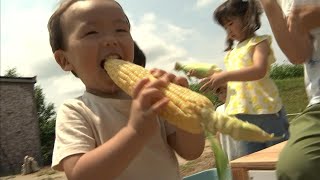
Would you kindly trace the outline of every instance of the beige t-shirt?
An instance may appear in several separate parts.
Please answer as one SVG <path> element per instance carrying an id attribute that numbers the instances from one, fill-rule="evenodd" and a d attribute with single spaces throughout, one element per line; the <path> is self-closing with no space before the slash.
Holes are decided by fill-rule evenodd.
<path id="1" fill-rule="evenodd" d="M 56 121 L 56 136 L 53 154 L 52 166 L 54 169 L 63 171 L 60 162 L 68 156 L 76 154 L 89 152 L 107 141 L 115 135 L 120 129 L 126 125 L 130 113 L 131 99 L 128 97 L 114 99 L 110 98 L 102 98 L 89 93 L 85 91 L 84 95 L 76 99 L 66 101 L 59 109 Z M 160 128 L 150 140 L 139 154 L 135 158 L 116 180 L 129 180 L 142 179 L 146 180 L 150 179 L 155 180 L 173 180 L 180 179 L 178 162 L 173 151 L 167 143 L 166 136 L 174 132 L 174 128 L 159 118 Z"/>

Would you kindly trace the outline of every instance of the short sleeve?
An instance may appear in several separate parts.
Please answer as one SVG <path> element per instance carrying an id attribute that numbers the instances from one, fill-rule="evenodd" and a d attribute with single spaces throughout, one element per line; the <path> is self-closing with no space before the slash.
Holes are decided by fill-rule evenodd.
<path id="1" fill-rule="evenodd" d="M 57 114 L 55 131 L 56 129 L 56 135 L 53 154 L 52 164 L 52 168 L 58 170 L 63 170 L 60 163 L 65 158 L 72 155 L 85 153 L 95 148 L 96 143 L 90 125 L 86 119 L 85 114 L 84 106 L 82 102 L 78 100 L 70 100 L 60 106 Z"/>
<path id="2" fill-rule="evenodd" d="M 270 46 L 272 42 L 272 40 L 271 36 L 267 35 L 263 35 L 261 36 L 256 36 L 252 38 L 248 44 L 248 45 L 252 47 L 255 46 L 260 43 L 266 40 L 267 40 L 267 41 L 269 45 Z"/>

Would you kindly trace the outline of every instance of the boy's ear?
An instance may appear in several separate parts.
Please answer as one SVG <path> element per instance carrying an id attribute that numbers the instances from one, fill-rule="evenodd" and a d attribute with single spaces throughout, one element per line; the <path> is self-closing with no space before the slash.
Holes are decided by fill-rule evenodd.
<path id="1" fill-rule="evenodd" d="M 72 65 L 73 64 L 70 64 L 67 57 L 66 56 L 64 51 L 62 50 L 57 50 L 54 52 L 54 56 L 56 61 L 64 71 L 69 71 L 73 70 Z"/>

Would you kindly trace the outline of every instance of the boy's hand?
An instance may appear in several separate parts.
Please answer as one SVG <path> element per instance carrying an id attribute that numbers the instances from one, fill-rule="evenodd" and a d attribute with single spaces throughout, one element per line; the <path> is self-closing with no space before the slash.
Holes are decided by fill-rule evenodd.
<path id="1" fill-rule="evenodd" d="M 188 82 L 186 78 L 182 77 L 177 77 L 173 74 L 169 73 L 159 69 L 152 69 L 151 71 L 152 75 L 158 79 L 152 82 L 146 78 L 141 80 L 136 86 L 133 93 L 133 99 L 130 116 L 128 124 L 129 128 L 130 127 L 143 137 L 149 137 L 156 132 L 156 130 L 159 126 L 157 120 L 156 122 L 156 117 L 160 110 L 168 104 L 169 100 L 168 98 L 164 96 L 160 89 L 165 88 L 168 84 L 170 82 L 186 87 L 188 87 Z"/>
<path id="2" fill-rule="evenodd" d="M 159 78 L 164 78 L 169 82 L 171 82 L 184 87 L 188 87 L 188 82 L 186 78 L 182 77 L 178 77 L 171 73 L 167 73 L 166 71 L 159 69 L 151 69 L 150 71 L 153 75 L 154 77 Z"/>
<path id="3" fill-rule="evenodd" d="M 148 78 L 144 78 L 137 84 L 134 90 L 133 95 L 133 100 L 131 108 L 131 112 L 129 120 L 128 125 L 129 126 L 134 129 L 137 133 L 143 137 L 149 137 L 156 132 L 156 130 L 159 126 L 156 120 L 157 115 L 164 106 L 166 106 L 169 100 L 160 90 L 160 89 L 165 87 L 168 83 L 166 79 L 162 78 L 151 82 Z"/>

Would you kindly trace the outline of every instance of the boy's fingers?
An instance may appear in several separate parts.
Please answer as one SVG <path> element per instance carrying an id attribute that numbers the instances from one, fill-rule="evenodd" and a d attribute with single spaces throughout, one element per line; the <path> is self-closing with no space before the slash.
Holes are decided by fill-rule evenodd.
<path id="1" fill-rule="evenodd" d="M 160 113 L 161 109 L 167 105 L 169 103 L 170 99 L 166 97 L 163 98 L 152 105 L 150 109 L 149 110 L 156 113 Z"/>
<path id="2" fill-rule="evenodd" d="M 164 73 L 166 74 L 162 74 L 161 79 L 165 80 L 167 82 L 173 82 L 176 77 L 174 74 L 168 73 Z"/>
<path id="3" fill-rule="evenodd" d="M 163 74 L 167 73 L 163 70 L 154 68 L 155 69 L 151 69 L 150 72 L 154 77 L 158 78 L 162 76 L 163 76 Z"/>
<path id="4" fill-rule="evenodd" d="M 164 79 L 159 79 L 155 80 L 151 82 L 147 85 L 146 84 L 146 88 L 156 88 L 158 89 L 166 87 L 168 84 L 168 82 Z"/>
<path id="5" fill-rule="evenodd" d="M 155 103 L 161 99 L 164 98 L 164 94 L 156 88 L 147 88 L 141 93 L 140 97 L 141 95 L 141 105 L 143 109 L 149 109 L 151 105 Z"/>
<path id="6" fill-rule="evenodd" d="M 133 98 L 136 98 L 137 97 L 139 93 L 150 80 L 147 78 L 143 78 L 142 80 L 137 83 L 133 91 Z"/>
<path id="7" fill-rule="evenodd" d="M 174 83 L 178 84 L 179 85 L 184 87 L 188 87 L 189 84 L 188 83 L 187 79 L 182 77 L 176 77 L 174 81 Z"/>

